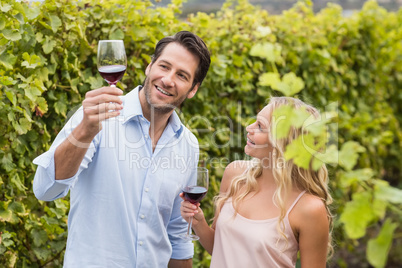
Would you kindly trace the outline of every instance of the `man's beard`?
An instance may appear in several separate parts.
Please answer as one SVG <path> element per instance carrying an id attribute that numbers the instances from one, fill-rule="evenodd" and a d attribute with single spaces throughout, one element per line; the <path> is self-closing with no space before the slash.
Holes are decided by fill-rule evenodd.
<path id="1" fill-rule="evenodd" d="M 152 103 L 151 96 L 151 86 L 152 88 L 151 82 L 150 82 L 148 77 L 146 77 L 145 81 L 144 81 L 142 90 L 144 90 L 146 100 L 149 110 L 156 114 L 160 114 L 160 115 L 169 113 L 178 107 L 180 107 L 187 97 L 191 90 L 189 90 L 188 94 L 187 94 L 180 99 L 175 100 L 173 103 L 157 104 Z"/>

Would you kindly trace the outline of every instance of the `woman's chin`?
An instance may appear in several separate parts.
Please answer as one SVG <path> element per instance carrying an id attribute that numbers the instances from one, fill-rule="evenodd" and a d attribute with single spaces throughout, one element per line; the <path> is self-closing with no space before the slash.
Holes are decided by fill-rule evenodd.
<path id="1" fill-rule="evenodd" d="M 245 154 L 249 156 L 251 156 L 249 153 L 249 149 L 247 145 L 246 145 L 244 149 Z"/>

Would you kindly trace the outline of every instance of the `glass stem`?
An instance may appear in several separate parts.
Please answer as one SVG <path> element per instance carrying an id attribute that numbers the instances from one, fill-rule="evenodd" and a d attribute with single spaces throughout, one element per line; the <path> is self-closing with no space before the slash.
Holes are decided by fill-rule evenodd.
<path id="1" fill-rule="evenodd" d="M 109 84 L 111 88 L 112 87 L 116 87 L 116 85 L 114 84 Z M 109 112 L 113 112 L 116 110 L 109 110 Z M 110 102 L 110 104 L 113 104 L 113 102 Z"/>
<path id="2" fill-rule="evenodd" d="M 192 229 L 192 223 L 193 217 L 190 217 L 190 222 L 188 226 L 188 229 L 187 234 L 190 235 L 191 235 Z"/>

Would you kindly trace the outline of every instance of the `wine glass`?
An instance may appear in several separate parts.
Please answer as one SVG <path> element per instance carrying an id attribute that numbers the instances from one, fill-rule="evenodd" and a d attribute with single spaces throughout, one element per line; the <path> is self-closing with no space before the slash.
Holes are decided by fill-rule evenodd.
<path id="1" fill-rule="evenodd" d="M 122 78 L 126 70 L 127 66 L 127 59 L 124 45 L 123 40 L 100 40 L 98 44 L 97 65 L 98 70 L 100 74 L 106 81 L 111 87 L 116 87 L 117 82 Z"/>
<path id="2" fill-rule="evenodd" d="M 183 187 L 182 192 L 183 190 L 185 200 L 195 204 L 199 202 L 206 196 L 209 182 L 208 169 L 204 167 L 196 167 L 196 174 L 197 176 L 195 185 L 187 185 Z M 194 241 L 195 240 L 199 240 L 198 236 L 194 234 L 191 234 L 192 224 L 193 217 L 191 217 L 187 232 L 188 233 L 179 235 L 182 239 Z"/>

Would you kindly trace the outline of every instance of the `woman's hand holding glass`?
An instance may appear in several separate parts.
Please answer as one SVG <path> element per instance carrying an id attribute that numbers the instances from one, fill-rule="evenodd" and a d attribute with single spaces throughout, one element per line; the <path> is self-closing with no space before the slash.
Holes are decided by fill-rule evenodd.
<path id="1" fill-rule="evenodd" d="M 200 203 L 193 204 L 190 202 L 185 200 L 184 195 L 184 193 L 180 193 L 180 197 L 183 199 L 180 210 L 181 210 L 181 215 L 189 224 L 192 216 L 193 217 L 192 222 L 192 227 L 196 227 L 200 222 L 205 221 L 205 217 L 203 212 L 201 208 L 200 207 Z"/>
<path id="2" fill-rule="evenodd" d="M 209 180 L 208 169 L 203 167 L 199 167 L 194 170 L 194 174 L 196 175 L 196 180 L 189 185 L 183 185 L 183 191 L 180 195 L 185 201 L 189 203 L 194 204 L 194 206 L 190 206 L 185 203 L 181 204 L 183 208 L 183 204 L 188 208 L 193 209 L 193 210 L 199 208 L 199 202 L 206 196 L 208 188 Z M 194 241 L 200 238 L 196 235 L 191 234 L 191 230 L 193 226 L 193 216 L 191 215 L 185 218 L 189 223 L 187 233 L 179 235 L 182 239 Z M 185 209 L 185 213 L 191 213 L 189 214 L 195 213 Z M 183 211 L 181 207 L 181 213 Z"/>

